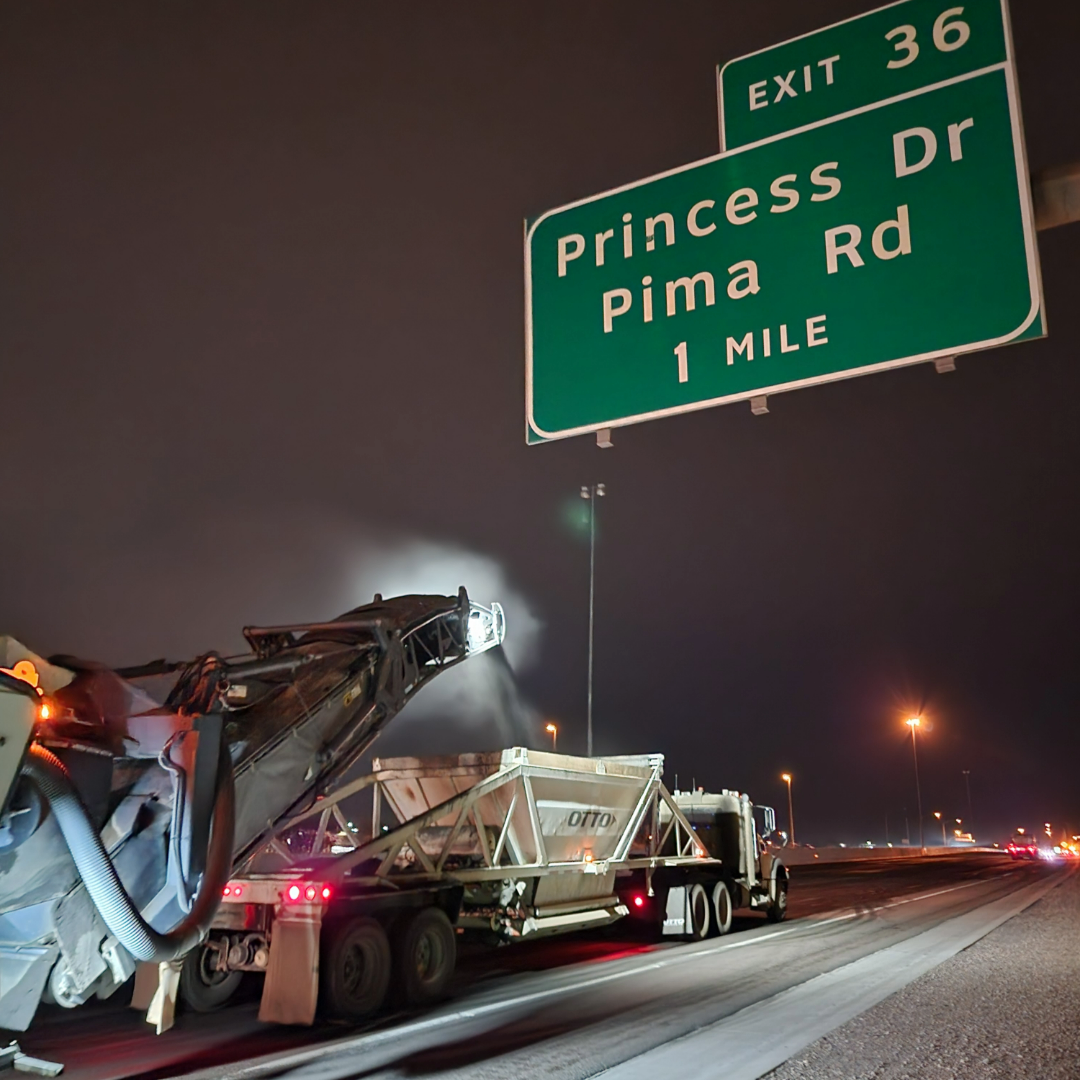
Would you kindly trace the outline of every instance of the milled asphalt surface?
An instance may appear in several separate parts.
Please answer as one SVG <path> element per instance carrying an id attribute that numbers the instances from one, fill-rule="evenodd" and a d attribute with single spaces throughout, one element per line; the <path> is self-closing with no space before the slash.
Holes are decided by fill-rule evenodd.
<path id="1" fill-rule="evenodd" d="M 1080 1069 L 1080 873 L 1075 873 L 1035 905 L 894 995 L 809 1046 L 767 1076 L 767 1080 L 1079 1080 Z"/>
<path id="2" fill-rule="evenodd" d="M 364 1030 L 325 1023 L 309 1030 L 258 1024 L 253 996 L 215 1015 L 178 1015 L 176 1028 L 159 1038 L 120 997 L 75 1011 L 44 1009 L 32 1029 L 17 1036 L 27 1053 L 64 1063 L 72 1080 L 119 1080 L 124 1077 L 162 1078 L 199 1072 L 203 1080 L 255 1075 L 321 1077 L 484 1077 L 546 1076 L 555 1080 L 584 1080 L 668 1043 L 678 1057 L 680 1042 L 756 1003 L 766 1006 L 777 995 L 894 947 L 918 946 L 920 935 L 997 902 L 1052 883 L 1060 869 L 967 852 L 963 857 L 903 860 L 905 864 L 797 867 L 792 875 L 792 913 L 803 917 L 778 928 L 756 915 L 740 918 L 737 933 L 698 944 L 650 943 L 624 926 L 598 935 L 568 935 L 462 958 L 459 982 L 450 1002 L 432 1011 L 383 1017 Z M 774 1053 L 753 1075 L 759 1076 L 783 1058 Z M 790 1048 L 809 1043 L 829 1026 L 820 1026 Z M 784 1030 L 794 1030 L 788 1020 L 772 1020 Z M 776 1049 L 776 1040 L 765 1036 L 763 1044 Z"/>
<path id="3" fill-rule="evenodd" d="M 195 1074 L 201 1080 L 254 1080 L 287 1076 L 302 1080 L 411 1080 L 506 1080 L 527 1076 L 552 1080 L 586 1080 L 608 1073 L 629 1080 L 650 1080 L 667 1075 L 693 1080 L 757 1078 L 832 1026 L 855 1014 L 843 992 L 846 969 L 872 969 L 855 982 L 872 994 L 882 972 L 880 956 L 889 964 L 895 952 L 900 976 L 920 959 L 931 938 L 936 949 L 966 935 L 988 921 L 998 926 L 1002 909 L 1021 910 L 1058 881 L 1063 871 L 1001 859 L 984 867 L 985 875 L 888 902 L 885 906 L 852 908 L 775 927 L 768 924 L 723 938 L 496 980 L 433 1012 L 385 1029 L 269 1058 L 214 1067 Z M 798 1026 L 801 1019 L 778 1007 L 819 981 L 830 984 L 808 1007 L 816 1015 L 825 999 L 825 1013 L 781 1055 L 779 1035 Z M 756 1022 L 757 1030 L 745 1038 L 746 1027 Z"/>

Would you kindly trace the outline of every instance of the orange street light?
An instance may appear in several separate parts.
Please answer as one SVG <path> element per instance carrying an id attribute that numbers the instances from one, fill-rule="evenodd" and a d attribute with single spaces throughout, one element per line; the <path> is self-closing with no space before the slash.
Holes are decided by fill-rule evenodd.
<path id="1" fill-rule="evenodd" d="M 934 812 L 933 815 L 939 822 L 941 826 L 943 846 L 947 846 L 946 832 L 943 817 L 941 812 Z"/>
<path id="2" fill-rule="evenodd" d="M 554 753 L 557 749 L 557 738 L 558 728 L 556 724 L 552 722 L 548 722 L 544 730 L 552 735 L 552 747 Z"/>
<path id="3" fill-rule="evenodd" d="M 917 795 L 917 802 L 919 818 L 920 849 L 925 853 L 925 846 L 923 834 L 923 818 L 921 806 L 921 790 L 919 782 L 916 741 L 916 731 L 921 724 L 921 717 L 915 717 L 905 720 L 911 731 Z"/>
<path id="4" fill-rule="evenodd" d="M 787 784 L 787 789 L 789 808 L 789 844 L 795 847 L 795 839 L 793 819 L 792 784 L 792 775 L 786 772 L 781 775 L 781 779 Z"/>

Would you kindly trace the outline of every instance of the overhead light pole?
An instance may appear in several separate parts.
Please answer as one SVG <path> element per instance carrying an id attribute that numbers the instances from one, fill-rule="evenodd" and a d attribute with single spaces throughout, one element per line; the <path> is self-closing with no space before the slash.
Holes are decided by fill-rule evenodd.
<path id="1" fill-rule="evenodd" d="M 941 812 L 934 812 L 933 816 L 937 819 L 941 827 L 942 837 L 942 847 L 948 847 L 947 842 L 944 819 Z"/>
<path id="2" fill-rule="evenodd" d="M 923 815 L 921 805 L 921 790 L 919 782 L 918 766 L 916 742 L 916 732 L 921 723 L 921 717 L 916 717 L 905 720 L 911 731 L 917 796 L 917 804 L 919 823 L 920 849 L 925 854 L 925 846 L 923 832 Z"/>
<path id="3" fill-rule="evenodd" d="M 787 790 L 789 813 L 789 844 L 795 847 L 795 839 L 793 817 L 792 782 L 792 775 L 789 773 L 782 773 L 781 779 L 787 784 Z"/>
<path id="4" fill-rule="evenodd" d="M 589 576 L 589 614 L 588 647 L 587 703 L 587 757 L 593 757 L 593 701 L 595 574 L 596 506 L 596 500 L 606 494 L 605 486 L 602 482 L 589 486 L 581 486 L 581 498 L 589 501 L 590 553 Z"/>
<path id="5" fill-rule="evenodd" d="M 548 722 L 544 730 L 552 736 L 552 748 L 553 752 L 557 752 L 557 740 L 558 726 L 553 722 Z"/>
<path id="6" fill-rule="evenodd" d="M 968 832 L 972 834 L 972 826 L 973 818 L 969 778 L 970 776 L 970 770 L 966 769 L 961 771 L 964 777 L 968 808 L 968 816 L 967 820 L 969 825 Z"/>

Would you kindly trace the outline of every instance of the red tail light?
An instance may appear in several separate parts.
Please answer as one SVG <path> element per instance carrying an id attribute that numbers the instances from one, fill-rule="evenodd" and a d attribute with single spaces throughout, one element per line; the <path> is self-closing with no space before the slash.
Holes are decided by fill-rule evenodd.
<path id="1" fill-rule="evenodd" d="M 633 903 L 636 908 L 642 908 L 644 905 L 644 898 L 640 895 L 635 895 L 633 899 Z"/>
<path id="2" fill-rule="evenodd" d="M 331 887 L 318 882 L 312 883 L 297 882 L 289 885 L 283 893 L 283 899 L 290 902 L 313 902 L 320 899 L 324 901 L 329 900 L 332 894 Z"/>

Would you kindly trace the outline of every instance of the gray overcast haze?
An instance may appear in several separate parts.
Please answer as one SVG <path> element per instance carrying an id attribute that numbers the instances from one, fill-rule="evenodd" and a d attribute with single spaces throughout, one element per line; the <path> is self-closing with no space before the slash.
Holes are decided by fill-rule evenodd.
<path id="1" fill-rule="evenodd" d="M 9 0 L 0 7 L 0 369 L 3 379 L 0 627 L 43 653 L 72 652 L 119 664 L 240 646 L 242 624 L 331 617 L 382 590 L 468 587 L 478 601 L 507 597 L 513 660 L 537 715 L 559 720 L 562 748 L 584 752 L 587 546 L 570 522 L 580 484 L 603 481 L 597 583 L 596 724 L 600 752 L 664 751 L 670 780 L 737 787 L 781 806 L 780 770 L 794 771 L 800 839 L 823 842 L 900 836 L 903 808 L 916 805 L 904 716 L 917 709 L 934 723 L 921 748 L 925 810 L 967 816 L 961 769 L 970 769 L 977 832 L 998 839 L 1016 824 L 1080 823 L 1077 647 L 1078 573 L 1079 225 L 1040 234 L 1050 338 L 962 359 L 953 375 L 926 365 L 775 397 L 765 418 L 738 404 L 623 430 L 604 452 L 589 437 L 526 449 L 523 439 L 522 219 L 557 204 L 717 152 L 715 64 L 868 8 L 866 0 L 640 3 L 113 2 Z M 1031 168 L 1080 160 L 1080 5 L 1051 0 L 1012 6 Z M 452 722 L 448 713 L 401 718 L 379 750 L 479 749 L 506 739 L 498 724 Z"/>

